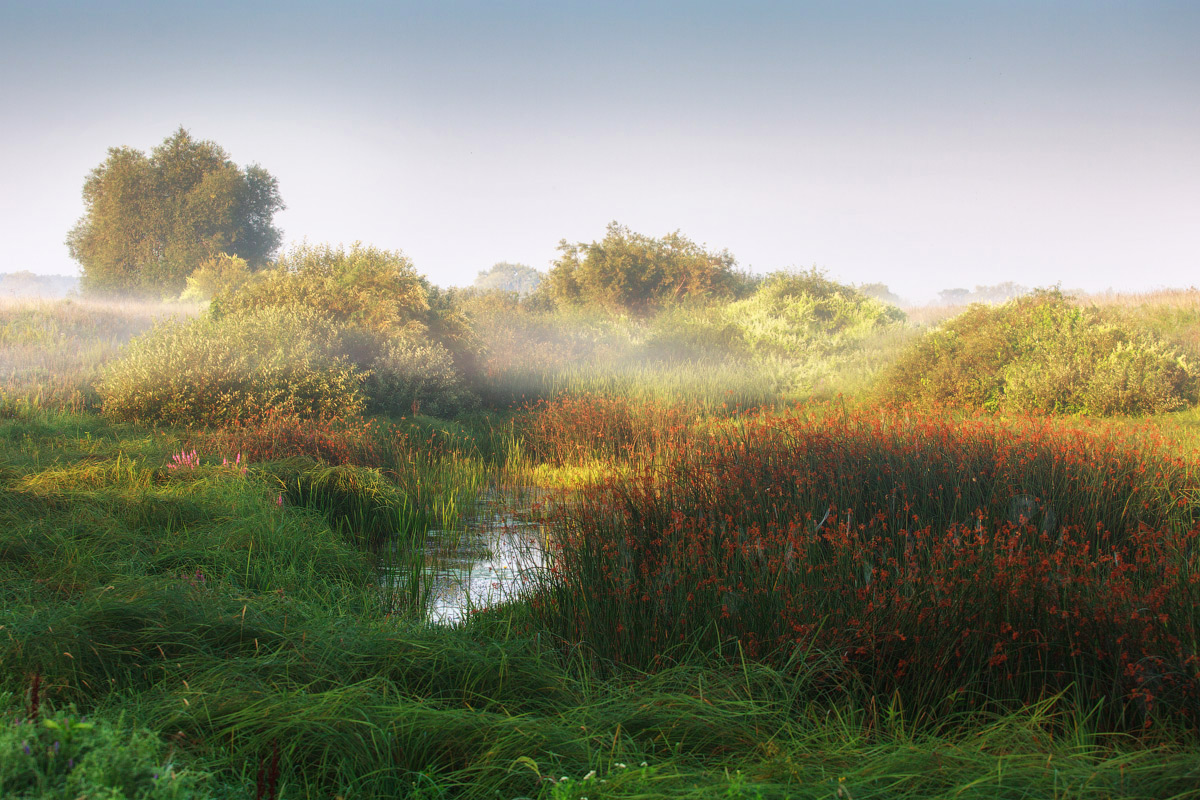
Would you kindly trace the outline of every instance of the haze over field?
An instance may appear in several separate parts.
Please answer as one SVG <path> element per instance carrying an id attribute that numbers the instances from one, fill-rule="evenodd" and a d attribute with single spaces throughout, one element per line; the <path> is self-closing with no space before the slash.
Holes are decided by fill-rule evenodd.
<path id="1" fill-rule="evenodd" d="M 947 287 L 997 283 L 1139 290 L 1195 284 L 1200 251 L 1200 6 L 1191 2 L 891 3 L 359 3 L 347 8 L 310 4 L 103 4 L 4 2 L 0 19 L 0 102 L 7 111 L 0 137 L 2 272 L 74 273 L 62 239 L 81 214 L 80 185 L 113 145 L 150 149 L 179 125 L 224 147 L 238 164 L 260 163 L 277 177 L 288 209 L 276 218 L 288 242 L 362 242 L 404 250 L 436 284 L 463 285 L 502 259 L 546 269 L 559 240 L 598 240 L 611 219 L 655 237 L 677 228 L 757 271 L 818 265 L 845 282 L 884 282 L 899 294 L 920 301 Z"/>

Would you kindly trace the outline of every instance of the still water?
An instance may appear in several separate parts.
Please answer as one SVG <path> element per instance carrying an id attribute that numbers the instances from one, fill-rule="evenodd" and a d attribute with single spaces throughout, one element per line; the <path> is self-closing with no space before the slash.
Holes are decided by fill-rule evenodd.
<path id="1" fill-rule="evenodd" d="M 435 624 L 455 624 L 471 612 L 517 597 L 531 589 L 536 576 L 546 565 L 544 530 L 542 525 L 522 518 L 498 502 L 485 502 L 463 530 L 447 531 L 430 530 L 427 534 L 421 583 L 423 590 L 428 593 L 428 619 Z M 409 579 L 405 574 L 393 573 L 383 579 L 401 585 Z"/>

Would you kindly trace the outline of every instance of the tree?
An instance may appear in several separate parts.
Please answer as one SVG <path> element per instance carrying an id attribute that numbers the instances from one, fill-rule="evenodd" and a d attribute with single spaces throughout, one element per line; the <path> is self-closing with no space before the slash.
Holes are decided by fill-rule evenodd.
<path id="1" fill-rule="evenodd" d="M 514 292 L 524 297 L 532 293 L 539 285 L 545 277 L 541 272 L 529 266 L 517 263 L 499 262 L 494 265 L 488 270 L 479 272 L 473 283 L 474 288 Z"/>
<path id="2" fill-rule="evenodd" d="M 969 303 L 971 294 L 970 290 L 963 288 L 954 288 L 939 291 L 939 300 L 942 305 L 965 305 Z"/>
<path id="3" fill-rule="evenodd" d="M 645 311 L 671 301 L 687 298 L 729 297 L 738 289 L 740 278 L 734 271 L 736 261 L 728 251 L 711 252 L 676 231 L 658 239 L 632 232 L 626 227 L 612 221 L 602 242 L 569 244 L 564 239 L 558 248 L 562 255 L 555 263 L 548 276 L 551 294 L 556 302 L 597 304 L 616 310 Z"/>
<path id="4" fill-rule="evenodd" d="M 280 246 L 281 233 L 272 223 L 274 213 L 284 208 L 275 178 L 257 164 L 240 169 L 216 143 L 196 139 L 181 127 L 148 155 L 130 147 L 110 148 L 107 159 L 90 173 L 83 186 L 85 213 L 66 238 L 70 254 L 83 268 L 82 286 L 89 291 L 176 294 L 183 288 L 186 277 L 206 261 L 223 253 L 244 259 L 253 270 L 265 264 Z"/>
<path id="5" fill-rule="evenodd" d="M 885 283 L 872 283 L 862 284 L 857 287 L 859 292 L 864 295 L 898 307 L 903 302 L 901 298 L 890 290 L 890 288 Z"/>

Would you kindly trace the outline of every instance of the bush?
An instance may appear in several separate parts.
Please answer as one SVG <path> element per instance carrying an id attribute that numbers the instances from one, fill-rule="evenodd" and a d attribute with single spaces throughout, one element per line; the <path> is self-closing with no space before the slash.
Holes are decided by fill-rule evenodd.
<path id="1" fill-rule="evenodd" d="M 609 224 L 604 240 L 600 242 L 569 244 L 563 240 L 558 248 L 562 254 L 548 275 L 549 290 L 555 302 L 571 304 L 595 304 L 612 310 L 642 312 L 671 302 L 689 298 L 731 297 L 738 287 L 739 279 L 734 271 L 735 261 L 729 251 L 711 252 L 676 232 L 657 239 L 633 232 L 615 222 Z"/>
<path id="2" fill-rule="evenodd" d="M 982 408 L 1105 415 L 1153 413 L 1175 410 L 1196 402 L 1200 375 L 1184 354 L 1128 321 L 1095 307 L 1079 308 L 1057 291 L 1041 291 L 997 307 L 976 305 L 922 339 L 903 356 L 881 382 L 883 395 L 900 402 L 929 402 Z"/>
<path id="3" fill-rule="evenodd" d="M 879 328 L 903 321 L 906 316 L 898 308 L 865 295 L 852 287 L 830 280 L 816 269 L 805 272 L 777 272 L 768 277 L 750 298 L 731 304 L 726 310 L 727 318 L 739 327 L 746 346 L 750 351 L 762 355 L 795 356 L 814 349 L 822 353 L 831 353 L 865 338 Z"/>
<path id="4" fill-rule="evenodd" d="M 252 277 L 248 263 L 242 258 L 222 253 L 204 262 L 186 278 L 186 287 L 179 298 L 184 301 L 205 302 L 221 293 L 235 290 L 246 283 Z"/>
<path id="5" fill-rule="evenodd" d="M 363 377 L 340 353 L 341 343 L 336 326 L 304 309 L 266 308 L 249 314 L 164 323 L 131 344 L 125 356 L 110 366 L 98 386 L 105 413 L 117 419 L 189 425 L 222 425 L 275 414 L 294 414 L 304 418 L 329 418 L 357 414 L 364 408 L 360 387 Z"/>
<path id="6" fill-rule="evenodd" d="M 423 413 L 438 416 L 450 416 L 475 404 L 475 399 L 465 387 L 449 350 L 436 341 L 425 341 L 411 337 L 400 337 L 389 342 L 372 364 L 366 387 L 372 409 L 389 414 Z"/>
<path id="7" fill-rule="evenodd" d="M 427 340 L 448 350 L 459 373 L 473 374 L 479 345 L 467 318 L 455 307 L 454 294 L 437 289 L 417 274 L 410 260 L 398 251 L 389 251 L 356 243 L 348 251 L 341 247 L 299 245 L 280 259 L 276 268 L 260 273 L 247 283 L 218 295 L 209 311 L 214 317 L 233 316 L 268 307 L 301 308 L 335 323 L 342 330 L 343 352 L 356 366 L 365 369 L 386 352 L 392 339 L 399 337 L 409 341 Z"/>
<path id="8" fill-rule="evenodd" d="M 98 797 L 114 800 L 141 798 L 145 800 L 199 798 L 211 796 L 204 786 L 210 776 L 179 769 L 173 765 L 164 742 L 149 730 L 127 728 L 123 721 L 87 720 L 70 711 L 55 713 L 44 703 L 40 709 L 30 711 L 37 717 L 28 719 L 21 713 L 0 723 L 0 795 L 11 800 Z"/>
<path id="9" fill-rule="evenodd" d="M 274 268 L 258 273 L 251 282 L 219 295 L 213 309 L 214 316 L 235 316 L 266 307 L 306 307 L 331 320 L 390 335 L 397 333 L 413 322 L 424 322 L 429 307 L 425 286 L 408 258 L 398 251 L 389 251 L 356 243 L 347 252 L 343 247 L 298 245 L 281 257 Z"/>

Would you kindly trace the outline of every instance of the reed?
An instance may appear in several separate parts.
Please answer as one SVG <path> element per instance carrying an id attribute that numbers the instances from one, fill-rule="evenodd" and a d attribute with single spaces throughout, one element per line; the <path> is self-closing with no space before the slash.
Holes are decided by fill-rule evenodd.
<path id="1" fill-rule="evenodd" d="M 897 694 L 913 707 L 947 710 L 981 703 L 1001 709 L 1036 702 L 1048 692 L 1071 691 L 1083 705 L 1105 702 L 1104 721 L 1117 728 L 1200 717 L 1200 665 L 1194 653 L 1200 637 L 1200 595 L 1192 578 L 1200 568 L 1200 492 L 1195 461 L 1171 453 L 1157 432 L 1047 419 L 952 418 L 925 414 L 828 410 L 750 415 L 674 446 L 667 462 L 632 481 L 609 481 L 559 510 L 552 523 L 561 549 L 534 607 L 538 621 L 568 641 L 584 643 L 607 661 L 650 669 L 675 661 L 678 648 L 699 644 L 756 659 L 785 658 L 795 646 L 839 653 L 846 672 L 874 703 Z"/>

